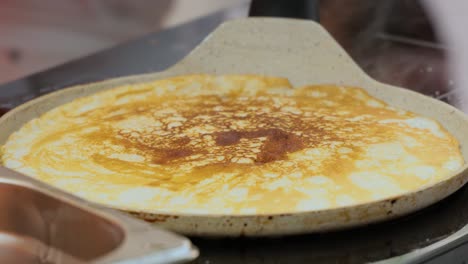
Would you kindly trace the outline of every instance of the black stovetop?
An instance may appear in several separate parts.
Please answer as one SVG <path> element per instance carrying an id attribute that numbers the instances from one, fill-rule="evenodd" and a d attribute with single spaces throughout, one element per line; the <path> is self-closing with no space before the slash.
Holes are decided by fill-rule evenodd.
<path id="1" fill-rule="evenodd" d="M 381 260 L 407 253 L 412 250 L 424 247 L 445 238 L 463 227 L 468 221 L 468 189 L 465 187 L 446 199 L 428 208 L 408 216 L 388 222 L 376 224 L 350 230 L 330 233 L 262 239 L 216 239 L 192 238 L 194 244 L 200 248 L 201 255 L 194 263 L 210 264 L 221 263 L 358 263 Z M 0 107 L 6 110 L 37 96 L 72 85 L 132 74 L 145 73 L 163 70 L 183 57 L 226 17 L 224 13 L 220 12 L 170 30 L 152 34 L 76 61 L 71 62 L 49 70 L 26 77 L 17 81 L 0 86 Z M 464 263 L 464 258 L 468 259 L 468 251 L 463 245 L 431 260 L 430 263 Z"/>

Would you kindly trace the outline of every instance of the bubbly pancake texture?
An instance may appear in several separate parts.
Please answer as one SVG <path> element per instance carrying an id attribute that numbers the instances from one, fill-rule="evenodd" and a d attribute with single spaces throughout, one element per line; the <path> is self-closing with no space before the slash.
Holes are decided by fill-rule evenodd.
<path id="1" fill-rule="evenodd" d="M 412 113 L 394 108 L 372 97 L 359 88 L 324 85 L 293 88 L 287 79 L 249 75 L 229 75 L 225 76 L 191 75 L 120 87 L 79 99 L 59 107 L 29 122 L 11 136 L 3 148 L 2 158 L 4 165 L 90 200 L 112 207 L 134 211 L 192 214 L 268 214 L 300 212 L 361 204 L 406 193 L 443 180 L 453 175 L 464 163 L 457 140 L 435 121 Z"/>

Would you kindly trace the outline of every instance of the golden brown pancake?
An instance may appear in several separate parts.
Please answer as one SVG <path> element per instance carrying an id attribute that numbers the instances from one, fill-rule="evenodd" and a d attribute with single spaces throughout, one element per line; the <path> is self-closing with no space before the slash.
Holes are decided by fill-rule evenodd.
<path id="1" fill-rule="evenodd" d="M 192 75 L 115 88 L 65 104 L 29 122 L 11 136 L 3 148 L 2 158 L 4 165 L 90 200 L 112 207 L 128 210 L 181 214 L 266 214 L 299 212 L 355 205 L 400 195 L 428 186 L 452 176 L 464 163 L 457 140 L 435 121 L 391 106 L 368 95 L 363 89 L 330 85 L 317 85 L 293 88 L 287 79 L 249 75 L 228 75 L 224 76 Z"/>

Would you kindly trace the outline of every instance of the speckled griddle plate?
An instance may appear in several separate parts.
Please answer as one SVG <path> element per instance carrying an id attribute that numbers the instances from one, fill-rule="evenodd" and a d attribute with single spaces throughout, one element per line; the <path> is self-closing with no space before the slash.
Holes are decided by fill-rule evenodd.
<path id="1" fill-rule="evenodd" d="M 408 90 L 383 84 L 372 79 L 362 72 L 321 26 L 313 22 L 287 19 L 257 18 L 250 18 L 228 22 L 222 25 L 184 59 L 164 72 L 122 78 L 86 85 L 77 86 L 47 95 L 22 105 L 0 118 L 0 145 L 4 144 L 10 135 L 30 120 L 58 106 L 78 98 L 118 86 L 151 81 L 179 75 L 206 74 L 253 74 L 288 78 L 294 87 L 313 84 L 332 84 L 348 86 L 361 87 L 372 96 L 385 102 L 391 106 L 435 119 L 459 141 L 463 157 L 467 160 L 468 121 L 463 113 L 444 103 Z M 145 210 L 130 213 L 159 225 L 185 234 L 211 236 L 260 236 L 305 233 L 340 229 L 394 218 L 418 210 L 442 199 L 460 188 L 466 181 L 465 171 L 467 167 L 466 163 L 450 177 L 432 185 L 428 185 L 415 191 L 358 205 L 337 207 L 330 209 L 304 210 L 300 212 L 288 214 L 248 213 L 237 214 L 185 213 L 170 214 Z"/>

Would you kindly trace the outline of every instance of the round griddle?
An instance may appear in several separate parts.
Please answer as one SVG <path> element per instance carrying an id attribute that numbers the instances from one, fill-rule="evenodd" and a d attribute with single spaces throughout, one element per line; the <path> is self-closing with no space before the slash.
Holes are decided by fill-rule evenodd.
<path id="1" fill-rule="evenodd" d="M 224 23 L 186 57 L 177 64 L 163 72 L 120 78 L 92 84 L 78 86 L 56 92 L 36 99 L 18 107 L 0 118 L 0 144 L 4 143 L 8 136 L 28 121 L 55 107 L 80 97 L 117 86 L 154 80 L 177 75 L 199 73 L 218 74 L 249 73 L 287 77 L 294 86 L 309 84 L 338 84 L 362 87 L 375 97 L 383 100 L 393 106 L 414 112 L 437 120 L 453 135 L 459 140 L 464 158 L 468 161 L 468 119 L 464 114 L 447 104 L 408 90 L 380 83 L 367 76 L 321 26 L 311 21 L 265 18 L 250 18 Z M 131 212 L 136 216 L 184 234 L 204 236 L 262 236 L 309 233 L 343 229 L 395 218 L 416 211 L 441 200 L 462 187 L 467 182 L 466 164 L 461 170 L 445 181 L 407 194 L 356 206 L 296 213 L 292 214 L 231 216 L 227 215 L 160 215 L 156 210 L 149 212 Z"/>

